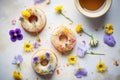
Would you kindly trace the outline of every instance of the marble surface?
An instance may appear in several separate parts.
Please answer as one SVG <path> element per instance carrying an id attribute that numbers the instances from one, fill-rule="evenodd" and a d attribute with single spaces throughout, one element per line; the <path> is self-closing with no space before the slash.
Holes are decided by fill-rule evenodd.
<path id="1" fill-rule="evenodd" d="M 37 77 L 41 80 L 120 80 L 120 66 L 117 66 L 113 65 L 114 61 L 114 60 L 118 60 L 120 63 L 120 14 L 120 10 L 119 6 L 120 4 L 120 0 L 113 0 L 112 5 L 109 11 L 103 16 L 99 18 L 93 19 L 87 18 L 78 12 L 75 6 L 74 1 L 75 0 L 52 0 L 51 4 L 47 5 L 45 4 L 47 3 L 33 5 L 34 4 L 33 0 L 0 0 L 0 51 L 0 80 L 13 80 L 12 73 L 16 68 L 15 66 L 11 64 L 12 61 L 14 56 L 18 54 L 22 54 L 24 61 L 21 67 L 22 67 L 23 80 L 33 80 Z M 44 77 L 46 78 L 37 75 L 32 68 L 31 63 L 31 58 L 34 53 L 37 49 L 33 50 L 33 52 L 28 53 L 24 52 L 23 47 L 23 43 L 29 41 L 34 42 L 35 38 L 36 37 L 32 36 L 23 30 L 18 19 L 21 15 L 21 11 L 25 9 L 25 8 L 34 7 L 34 6 L 43 9 L 47 17 L 47 24 L 43 31 L 39 34 L 39 35 L 41 39 L 41 45 L 38 49 L 47 48 L 53 50 L 56 54 L 58 58 L 58 66 L 57 68 L 60 72 L 59 76 L 56 72 L 55 72 L 53 76 L 49 77 Z M 67 62 L 68 64 L 67 57 L 70 55 L 65 56 L 62 56 L 52 45 L 50 39 L 51 34 L 58 25 L 64 24 L 71 28 L 75 34 L 75 35 L 77 39 L 77 43 L 75 47 L 71 53 L 69 54 L 72 55 L 77 55 L 77 44 L 83 42 L 81 41 L 85 40 L 88 46 L 89 42 L 89 37 L 84 34 L 80 37 L 75 31 L 75 26 L 80 22 L 83 26 L 84 30 L 92 34 L 98 39 L 100 43 L 98 47 L 97 48 L 93 48 L 93 50 L 97 52 L 103 53 L 106 55 L 104 56 L 100 56 L 86 55 L 85 58 L 77 58 L 77 63 L 74 65 L 66 66 Z M 112 23 L 114 26 L 114 30 L 113 37 L 114 35 L 116 41 L 116 45 L 114 47 L 110 47 L 104 44 L 103 39 L 104 33 L 105 35 L 103 28 L 102 30 L 103 25 L 107 24 L 108 23 Z M 9 30 L 17 28 L 17 27 L 21 29 L 24 37 L 25 38 L 21 41 L 11 42 L 9 34 Z M 63 16 L 55 14 L 54 7 L 57 5 L 61 5 L 65 6 L 63 12 L 73 20 L 75 22 L 71 25 L 69 25 L 69 21 L 67 21 Z M 87 69 L 88 73 L 88 75 L 79 79 L 76 78 L 73 73 L 75 68 L 79 67 L 77 66 L 80 66 Z M 103 62 L 104 61 L 107 67 L 107 71 L 104 73 L 98 73 L 96 69 L 96 65 L 100 58 Z M 16 25 L 12 25 L 10 21 L 14 19 L 18 21 L 17 22 Z M 95 30 L 98 29 L 98 31 Z"/>

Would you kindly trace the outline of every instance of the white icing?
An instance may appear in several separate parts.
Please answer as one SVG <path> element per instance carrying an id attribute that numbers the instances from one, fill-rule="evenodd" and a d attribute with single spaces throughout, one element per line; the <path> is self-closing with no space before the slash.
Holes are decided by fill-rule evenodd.
<path id="1" fill-rule="evenodd" d="M 44 26 L 44 25 L 46 22 L 46 21 L 45 17 L 44 12 L 43 12 L 40 10 L 36 8 L 31 8 L 32 10 L 31 15 L 36 15 L 38 19 L 39 20 L 35 22 L 36 27 L 35 28 L 34 24 L 29 22 L 29 20 L 23 17 L 24 19 L 24 21 L 22 21 L 22 25 L 26 27 L 28 29 L 36 30 L 38 28 Z"/>

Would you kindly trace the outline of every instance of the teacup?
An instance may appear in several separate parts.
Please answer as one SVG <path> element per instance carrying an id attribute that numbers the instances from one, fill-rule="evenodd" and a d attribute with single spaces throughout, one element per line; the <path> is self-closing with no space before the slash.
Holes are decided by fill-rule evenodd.
<path id="1" fill-rule="evenodd" d="M 79 12 L 86 16 L 90 18 L 96 18 L 101 16 L 104 15 L 110 8 L 112 3 L 112 0 L 101 0 L 101 1 L 105 1 L 100 4 L 100 0 L 99 1 L 97 0 L 96 1 L 98 1 L 99 3 L 98 4 L 94 2 L 92 3 L 92 2 L 88 2 L 88 1 L 95 1 L 95 0 L 75 0 L 75 5 L 76 5 L 76 7 L 78 9 Z M 95 6 L 95 5 L 97 5 Z M 86 2 L 85 2 L 86 1 Z M 90 4 L 90 5 L 89 4 Z M 88 5 L 88 6 L 87 6 Z M 91 7 L 92 6 L 92 7 Z M 97 7 L 96 6 L 97 6 Z M 98 9 L 97 9 L 98 8 Z"/>

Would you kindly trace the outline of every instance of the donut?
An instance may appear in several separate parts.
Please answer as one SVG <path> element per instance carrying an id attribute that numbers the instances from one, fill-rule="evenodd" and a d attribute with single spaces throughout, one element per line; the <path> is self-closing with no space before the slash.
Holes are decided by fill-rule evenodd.
<path id="1" fill-rule="evenodd" d="M 57 62 L 58 62 L 56 55 L 54 54 L 55 53 L 50 50 L 46 49 L 42 49 L 40 50 L 39 50 L 33 55 L 32 60 L 32 64 L 33 68 L 37 74 L 38 73 L 40 75 L 49 75 L 53 74 L 57 66 Z"/>
<path id="2" fill-rule="evenodd" d="M 62 25 L 56 29 L 53 33 L 51 39 L 51 41 L 53 45 L 57 50 L 63 54 L 68 54 L 74 47 L 75 46 L 76 40 L 75 36 L 71 29 L 65 26 L 66 25 Z"/>
<path id="3" fill-rule="evenodd" d="M 21 24 L 24 30 L 28 32 L 33 34 L 37 34 L 41 32 L 44 28 L 46 24 L 46 18 L 45 14 L 41 9 L 35 8 L 30 8 L 28 9 L 24 10 L 26 11 L 22 11 L 22 16 L 20 18 Z"/>

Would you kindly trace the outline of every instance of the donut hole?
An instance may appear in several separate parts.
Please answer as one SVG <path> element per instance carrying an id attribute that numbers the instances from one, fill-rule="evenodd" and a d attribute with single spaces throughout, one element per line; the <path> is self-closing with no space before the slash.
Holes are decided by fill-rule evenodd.
<path id="1" fill-rule="evenodd" d="M 67 41 L 68 39 L 67 35 L 63 34 L 62 33 L 59 37 L 59 40 L 62 41 Z"/>
<path id="2" fill-rule="evenodd" d="M 48 65 L 49 61 L 50 60 L 44 59 L 39 63 L 43 66 L 44 66 Z"/>
<path id="3" fill-rule="evenodd" d="M 38 17 L 35 15 L 31 15 L 28 19 L 30 23 L 34 24 L 34 23 L 38 21 Z"/>

